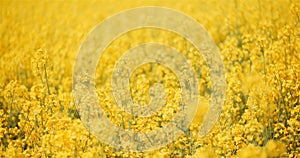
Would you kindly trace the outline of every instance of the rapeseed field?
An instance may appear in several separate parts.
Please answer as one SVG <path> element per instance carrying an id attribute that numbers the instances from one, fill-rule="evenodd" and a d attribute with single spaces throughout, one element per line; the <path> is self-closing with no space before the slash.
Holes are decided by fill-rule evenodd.
<path id="1" fill-rule="evenodd" d="M 292 157 L 298 157 L 300 153 L 300 0 L 211 0 L 162 1 L 156 0 L 143 1 L 133 0 L 117 1 L 113 0 L 87 1 L 73 0 L 62 1 L 0 0 L 0 7 L 0 111 L 0 157 L 198 157 Z M 165 66 L 155 63 L 145 64 L 135 70 L 130 79 L 130 84 L 133 101 L 142 106 L 150 101 L 149 88 L 156 82 L 162 83 L 167 89 L 167 105 L 153 116 L 140 118 L 134 117 L 118 108 L 114 102 L 110 84 L 112 71 L 116 62 L 125 51 L 140 44 L 154 41 L 169 45 L 179 50 L 192 64 L 199 86 L 200 101 L 195 118 L 185 133 L 168 145 L 154 151 L 140 152 L 131 152 L 124 150 L 117 150 L 100 141 L 86 129 L 76 108 L 72 88 L 72 74 L 77 54 L 81 44 L 91 30 L 104 19 L 121 11 L 142 6 L 162 6 L 178 10 L 194 18 L 205 27 L 214 40 L 220 51 L 225 68 L 226 78 L 226 96 L 221 115 L 212 130 L 204 138 L 198 135 L 201 123 L 209 105 L 211 94 L 211 82 L 208 68 L 203 58 L 191 43 L 174 33 L 159 29 L 143 28 L 129 32 L 114 40 L 105 51 L 98 64 L 95 82 L 100 104 L 111 121 L 118 127 L 141 132 L 155 130 L 167 124 L 176 114 L 180 100 L 180 86 L 175 74 Z"/>

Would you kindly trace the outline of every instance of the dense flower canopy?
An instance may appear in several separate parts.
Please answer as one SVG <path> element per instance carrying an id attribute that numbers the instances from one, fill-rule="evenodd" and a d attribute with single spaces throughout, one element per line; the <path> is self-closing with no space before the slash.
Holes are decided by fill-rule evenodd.
<path id="1" fill-rule="evenodd" d="M 231 0 L 209 1 L 203 0 L 173 1 L 169 0 L 163 1 L 156 0 L 146 1 L 93 1 L 12 1 L 5 0 L 0 2 L 0 34 L 1 38 L 0 47 L 0 157 L 192 157 L 280 157 L 295 157 L 299 155 L 300 145 L 300 2 L 295 0 L 279 0 L 251 1 Z M 82 122 L 74 104 L 72 89 L 72 72 L 78 49 L 90 30 L 105 18 L 124 9 L 150 5 L 169 7 L 183 12 L 194 18 L 206 28 L 219 47 L 226 70 L 226 99 L 222 114 L 213 129 L 204 137 L 199 137 L 198 132 L 210 101 L 211 91 L 211 83 L 208 69 L 203 58 L 191 43 L 174 33 L 163 30 L 147 28 L 134 30 L 114 40 L 105 51 L 99 62 L 95 81 L 100 104 L 111 121 L 119 127 L 140 132 L 155 130 L 167 124 L 177 113 L 181 95 L 180 86 L 176 75 L 165 66 L 154 63 L 145 64 L 135 70 L 130 79 L 130 84 L 133 101 L 142 106 L 150 101 L 149 88 L 155 83 L 160 82 L 166 87 L 167 101 L 164 108 L 151 117 L 137 118 L 121 110 L 114 102 L 111 90 L 111 74 L 116 61 L 125 51 L 142 43 L 154 41 L 170 45 L 179 50 L 191 62 L 199 84 L 201 98 L 195 119 L 186 132 L 175 141 L 158 150 L 140 153 L 116 150 L 91 135 Z"/>

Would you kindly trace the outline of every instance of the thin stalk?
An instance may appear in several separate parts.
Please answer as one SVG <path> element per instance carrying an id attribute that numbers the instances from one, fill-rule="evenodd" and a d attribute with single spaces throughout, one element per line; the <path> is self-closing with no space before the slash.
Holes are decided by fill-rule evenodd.
<path id="1" fill-rule="evenodd" d="M 48 95 L 52 94 L 50 92 L 49 84 L 48 77 L 48 76 L 46 68 L 46 64 L 44 64 L 44 70 L 46 82 L 47 89 L 48 91 Z"/>

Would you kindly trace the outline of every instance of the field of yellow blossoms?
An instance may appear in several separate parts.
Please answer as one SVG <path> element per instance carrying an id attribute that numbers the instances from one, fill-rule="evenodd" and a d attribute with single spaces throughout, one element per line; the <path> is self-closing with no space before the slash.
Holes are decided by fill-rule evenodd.
<path id="1" fill-rule="evenodd" d="M 144 1 L 134 0 L 116 1 L 110 0 L 102 1 L 62 1 L 0 0 L 0 7 L 0 110 L 0 157 L 197 157 L 262 157 L 299 157 L 300 151 L 300 2 L 296 0 L 190 0 L 186 1 L 158 0 Z M 207 29 L 219 47 L 226 70 L 226 98 L 222 113 L 214 128 L 204 137 L 199 137 L 198 132 L 209 103 L 211 94 L 211 84 L 209 72 L 204 60 L 191 43 L 174 33 L 157 29 L 140 29 L 132 31 L 114 40 L 105 51 L 99 62 L 96 75 L 97 91 L 102 107 L 111 121 L 120 127 L 142 132 L 157 129 L 168 123 L 176 113 L 180 94 L 179 82 L 173 72 L 162 65 L 150 63 L 136 69 L 130 79 L 130 83 L 133 100 L 141 106 L 149 102 L 149 87 L 156 82 L 162 82 L 168 90 L 166 107 L 149 118 L 136 118 L 122 111 L 114 104 L 111 92 L 111 75 L 115 62 L 125 51 L 142 43 L 154 41 L 167 44 L 180 50 L 193 65 L 193 69 L 199 81 L 201 100 L 195 119 L 186 132 L 173 142 L 158 150 L 140 153 L 117 150 L 100 141 L 87 130 L 82 122 L 74 104 L 72 89 L 72 72 L 79 47 L 90 31 L 105 18 L 120 11 L 141 6 L 162 6 L 176 9 L 193 17 Z"/>

